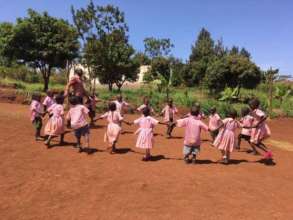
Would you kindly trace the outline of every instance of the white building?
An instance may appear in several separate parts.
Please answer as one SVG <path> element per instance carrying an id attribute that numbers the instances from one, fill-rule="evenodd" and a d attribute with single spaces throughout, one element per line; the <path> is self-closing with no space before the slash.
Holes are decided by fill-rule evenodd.
<path id="1" fill-rule="evenodd" d="M 138 80 L 135 82 L 125 82 L 125 86 L 137 86 L 142 84 L 143 82 L 144 74 L 149 70 L 150 66 L 146 65 L 142 65 L 141 67 L 140 65 L 140 70 L 138 76 Z M 83 65 L 79 64 L 75 64 L 70 70 L 69 77 L 70 79 L 74 74 L 74 70 L 77 69 L 82 69 L 86 78 L 89 78 L 88 69 L 89 68 L 85 68 Z M 96 85 L 101 86 L 102 86 L 97 77 L 96 81 Z"/>

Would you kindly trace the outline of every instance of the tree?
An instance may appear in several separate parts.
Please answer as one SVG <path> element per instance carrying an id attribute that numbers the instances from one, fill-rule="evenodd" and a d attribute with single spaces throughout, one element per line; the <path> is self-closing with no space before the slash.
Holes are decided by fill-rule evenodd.
<path id="1" fill-rule="evenodd" d="M 215 55 L 214 42 L 212 38 L 211 39 L 211 34 L 204 28 L 202 28 L 192 48 L 191 54 L 189 58 L 189 71 L 190 71 L 187 75 L 191 76 L 187 78 L 187 80 L 186 84 L 192 86 L 195 84 L 199 84 L 204 78 L 208 67 L 210 62 L 214 59 Z"/>
<path id="2" fill-rule="evenodd" d="M 10 42 L 13 35 L 13 29 L 14 27 L 12 23 L 4 22 L 2 23 L 0 23 L 0 65 L 8 66 L 10 63 L 9 57 L 11 57 L 11 50 L 9 47 L 9 42 Z"/>
<path id="3" fill-rule="evenodd" d="M 79 34 L 84 43 L 83 56 L 84 62 L 87 66 L 89 70 L 91 79 L 96 79 L 98 76 L 100 83 L 108 85 L 109 90 L 112 90 L 115 83 L 120 91 L 125 81 L 132 81 L 136 80 L 138 66 L 137 62 L 133 60 L 134 50 L 129 43 L 127 34 L 128 30 L 128 27 L 125 21 L 124 14 L 119 8 L 111 5 L 101 6 L 95 6 L 92 0 L 87 7 L 76 10 L 72 6 L 72 12 L 74 23 L 77 28 Z"/>
<path id="4" fill-rule="evenodd" d="M 14 58 L 30 64 L 41 72 L 44 80 L 44 90 L 47 92 L 52 68 L 65 68 L 67 60 L 72 60 L 78 56 L 78 51 L 79 47 L 78 36 L 75 28 L 66 21 L 62 19 L 58 19 L 50 16 L 47 12 L 41 14 L 29 8 L 28 12 L 28 16 L 22 19 L 18 18 L 14 29 L 12 38 L 9 43 L 9 49 L 7 52 Z"/>
<path id="5" fill-rule="evenodd" d="M 151 37 L 144 39 L 145 53 L 145 54 L 151 58 L 166 56 L 170 55 L 171 49 L 175 46 L 171 43 L 170 39 L 164 39 L 166 38 L 160 39 L 158 39 Z"/>
<path id="6" fill-rule="evenodd" d="M 254 88 L 260 83 L 262 75 L 260 69 L 252 62 L 247 58 L 240 55 L 230 55 L 232 54 L 224 56 L 226 57 L 216 59 L 215 61 L 211 62 L 207 70 L 205 78 L 205 83 L 212 93 L 215 93 L 221 91 L 226 87 L 237 88 L 235 87 L 244 88 Z"/>
<path id="7" fill-rule="evenodd" d="M 244 48 L 242 48 L 240 52 L 240 56 L 241 55 L 249 59 L 251 58 L 251 54 Z"/>
<path id="8" fill-rule="evenodd" d="M 266 83 L 268 86 L 269 102 L 269 112 L 270 116 L 272 115 L 273 111 L 273 88 L 274 82 L 277 78 L 278 77 L 279 69 L 273 69 L 271 68 L 265 72 L 265 77 Z"/>

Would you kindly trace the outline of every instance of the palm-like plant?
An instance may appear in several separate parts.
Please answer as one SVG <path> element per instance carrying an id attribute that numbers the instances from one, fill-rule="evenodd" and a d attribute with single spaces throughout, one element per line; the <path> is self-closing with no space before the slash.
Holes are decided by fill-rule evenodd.
<path id="1" fill-rule="evenodd" d="M 280 105 L 282 105 L 283 101 L 286 100 L 291 93 L 291 89 L 289 89 L 283 86 L 277 86 L 275 91 L 275 95 L 274 97 L 278 100 L 280 101 Z"/>
<path id="2" fill-rule="evenodd" d="M 238 100 L 239 93 L 240 91 L 239 87 L 233 88 L 235 89 L 228 87 L 226 87 L 224 91 L 221 92 L 221 98 L 220 96 L 219 101 L 225 101 L 232 102 Z"/>

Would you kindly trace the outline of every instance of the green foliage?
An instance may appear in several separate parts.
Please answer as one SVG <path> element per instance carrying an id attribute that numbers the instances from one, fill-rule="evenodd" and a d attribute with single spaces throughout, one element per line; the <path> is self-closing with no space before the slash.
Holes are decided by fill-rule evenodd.
<path id="1" fill-rule="evenodd" d="M 226 88 L 225 89 L 225 90 L 221 92 L 221 98 L 220 96 L 219 101 L 228 101 L 229 103 L 234 102 L 236 102 L 238 100 L 238 96 L 240 91 L 239 92 L 239 87 L 237 87 L 233 89 L 229 87 L 228 87 Z"/>
<path id="2" fill-rule="evenodd" d="M 25 82 L 30 83 L 36 83 L 41 82 L 41 79 L 39 75 L 34 71 L 30 68 L 27 67 L 23 65 L 19 65 L 15 66 L 9 67 L 0 66 L 0 77 L 3 78 L 7 78 Z"/>
<path id="3" fill-rule="evenodd" d="M 291 86 L 287 86 L 283 84 L 278 84 L 280 85 L 277 85 L 275 89 L 276 89 L 275 92 L 275 99 L 279 100 L 280 104 L 281 106 L 283 102 L 283 101 L 287 99 L 292 93 L 292 91 L 290 87 Z"/>
<path id="4" fill-rule="evenodd" d="M 127 35 L 128 27 L 125 21 L 124 13 L 120 11 L 120 9 L 111 5 L 101 6 L 95 6 L 92 0 L 87 7 L 76 10 L 72 7 L 72 12 L 74 23 L 81 38 L 84 42 L 83 56 L 84 64 L 88 67 L 91 79 L 99 78 L 99 81 L 103 84 L 107 84 L 111 92 L 114 84 L 120 89 L 126 81 L 136 81 L 138 74 L 139 63 L 137 59 L 133 59 L 135 52 L 132 46 L 129 44 Z"/>
<path id="5" fill-rule="evenodd" d="M 47 91 L 51 73 L 51 69 L 55 67 L 60 68 L 65 67 L 67 60 L 71 60 L 77 57 L 79 47 L 78 36 L 75 28 L 66 21 L 62 19 L 58 19 L 50 16 L 47 12 L 41 14 L 29 8 L 28 12 L 28 16 L 24 18 L 18 18 L 17 22 L 13 28 L 13 34 L 8 43 L 9 47 L 4 53 L 12 59 L 23 60 L 25 63 L 29 63 L 32 67 L 37 68 L 42 73 L 44 84 L 44 91 Z"/>
<path id="6" fill-rule="evenodd" d="M 9 47 L 9 41 L 10 43 L 12 36 L 13 38 L 13 25 L 12 23 L 4 22 L 2 23 L 0 23 L 0 65 L 5 65 L 7 66 L 11 64 L 9 58 L 11 55 L 11 51 Z"/>
<path id="7" fill-rule="evenodd" d="M 170 39 L 158 39 L 151 37 L 144 39 L 145 53 L 148 56 L 152 58 L 159 57 L 167 56 L 170 54 L 171 50 L 174 46 L 171 42 Z"/>

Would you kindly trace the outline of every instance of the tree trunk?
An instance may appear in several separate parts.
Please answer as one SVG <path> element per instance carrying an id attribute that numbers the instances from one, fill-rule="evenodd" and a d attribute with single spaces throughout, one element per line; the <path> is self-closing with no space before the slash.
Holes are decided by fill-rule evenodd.
<path id="1" fill-rule="evenodd" d="M 44 87 L 43 91 L 46 92 L 47 92 L 49 88 L 49 84 L 51 69 L 51 67 L 46 68 L 45 66 L 42 71 L 43 78 L 44 82 Z"/>
<path id="2" fill-rule="evenodd" d="M 44 87 L 43 91 L 46 92 L 47 92 L 49 83 L 49 77 L 44 75 L 43 77 L 44 81 Z"/>
<path id="3" fill-rule="evenodd" d="M 269 114 L 271 118 L 272 116 L 272 112 L 273 108 L 272 104 L 273 106 L 273 77 L 270 77 L 269 80 Z"/>
<path id="4" fill-rule="evenodd" d="M 111 93 L 113 89 L 113 84 L 112 83 L 108 83 L 108 89 Z"/>

